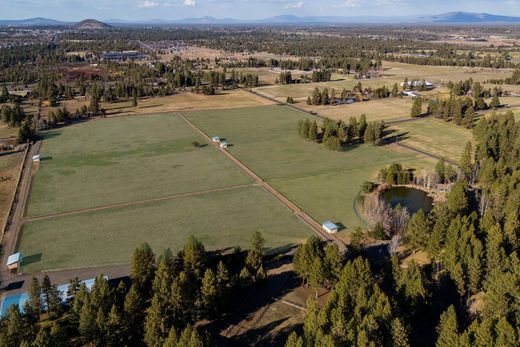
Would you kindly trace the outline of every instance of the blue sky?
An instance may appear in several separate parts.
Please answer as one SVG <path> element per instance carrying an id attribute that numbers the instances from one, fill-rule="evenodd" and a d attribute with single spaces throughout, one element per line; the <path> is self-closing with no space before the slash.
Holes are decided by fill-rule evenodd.
<path id="1" fill-rule="evenodd" d="M 241 19 L 258 19 L 277 15 L 290 14 L 303 16 L 314 15 L 363 16 L 365 15 L 390 16 L 424 15 L 455 11 L 485 12 L 515 16 L 520 16 L 520 0 L 359 0 L 85 0 L 0 0 L 0 19 L 18 19 L 34 17 L 47 17 L 62 20 L 79 20 L 87 18 L 94 18 L 102 20 L 111 19 L 176 19 L 190 17 L 212 16 L 220 18 L 225 17 L 231 17 Z"/>

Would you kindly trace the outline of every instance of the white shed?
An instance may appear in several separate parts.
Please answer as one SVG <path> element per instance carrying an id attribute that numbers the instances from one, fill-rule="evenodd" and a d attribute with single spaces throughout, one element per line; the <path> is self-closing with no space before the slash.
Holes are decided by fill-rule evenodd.
<path id="1" fill-rule="evenodd" d="M 14 270 L 18 269 L 23 258 L 23 257 L 22 253 L 18 252 L 14 254 L 13 254 L 8 257 L 7 264 L 6 264 L 9 270 Z"/>
<path id="2" fill-rule="evenodd" d="M 326 231 L 331 234 L 333 233 L 337 233 L 339 229 L 339 226 L 331 221 L 329 220 L 330 221 L 326 221 L 322 224 L 322 228 Z"/>

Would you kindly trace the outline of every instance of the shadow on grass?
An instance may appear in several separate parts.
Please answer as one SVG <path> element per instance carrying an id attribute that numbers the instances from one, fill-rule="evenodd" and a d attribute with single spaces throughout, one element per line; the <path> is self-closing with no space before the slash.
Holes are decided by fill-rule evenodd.
<path id="1" fill-rule="evenodd" d="M 40 161 L 46 161 L 51 160 L 54 158 L 51 156 L 42 156 L 44 157 L 40 157 Z"/>
<path id="2" fill-rule="evenodd" d="M 42 253 L 37 253 L 32 255 L 26 256 L 24 256 L 21 263 L 22 266 L 28 265 L 34 263 L 41 261 L 42 255 Z"/>
<path id="3" fill-rule="evenodd" d="M 54 131 L 49 131 L 43 134 L 42 138 L 46 140 L 55 138 L 61 135 L 62 133 L 61 131 L 57 131 L 53 130 Z"/>
<path id="4" fill-rule="evenodd" d="M 390 129 L 385 131 L 384 139 L 383 141 L 383 145 L 389 145 L 387 144 L 397 143 L 404 140 L 409 139 L 409 135 L 408 137 L 409 132 L 399 132 L 398 130 L 394 129 Z"/>
<path id="5" fill-rule="evenodd" d="M 265 317 L 265 312 L 261 312 L 260 310 L 300 286 L 300 281 L 293 271 L 285 271 L 283 272 L 271 275 L 263 282 L 255 284 L 243 289 L 244 293 L 241 297 L 248 298 L 241 303 L 235 303 L 234 310 L 217 320 L 210 323 L 206 328 L 214 336 L 218 336 L 222 339 L 226 339 L 227 345 L 233 346 L 236 345 L 256 345 L 261 342 L 265 342 L 268 345 L 274 345 L 265 340 L 268 333 L 284 322 L 289 318 L 290 313 L 257 328 L 253 327 L 250 329 L 240 331 L 235 335 L 227 338 L 220 336 L 220 333 L 234 327 L 242 327 L 241 322 L 246 319 L 250 320 L 253 315 L 260 315 L 252 319 L 258 321 Z M 286 337 L 277 335 L 276 339 L 280 338 L 283 346 Z"/>

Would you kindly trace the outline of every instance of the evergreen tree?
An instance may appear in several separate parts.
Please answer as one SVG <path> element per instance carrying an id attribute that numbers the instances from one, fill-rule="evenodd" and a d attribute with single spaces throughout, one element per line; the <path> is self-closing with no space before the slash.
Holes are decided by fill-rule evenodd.
<path id="1" fill-rule="evenodd" d="M 318 129 L 317 122 L 313 120 L 309 127 L 308 137 L 307 138 L 311 141 L 316 141 L 318 136 Z"/>
<path id="2" fill-rule="evenodd" d="M 466 144 L 462 154 L 461 159 L 459 165 L 461 173 L 463 179 L 470 181 L 472 181 L 473 177 L 473 170 L 474 172 L 473 165 L 472 154 L 473 152 L 472 147 L 472 143 L 468 141 Z"/>
<path id="3" fill-rule="evenodd" d="M 405 327 L 399 318 L 395 318 L 392 322 L 391 326 L 392 342 L 392 346 L 395 347 L 409 347 L 410 345 L 408 338 L 408 333 Z"/>
<path id="4" fill-rule="evenodd" d="M 136 289 L 140 291 L 140 296 L 145 300 L 150 297 L 153 279 L 155 274 L 155 256 L 147 243 L 143 243 L 140 247 L 134 250 L 131 263 L 131 277 L 136 286 Z"/>
<path id="5" fill-rule="evenodd" d="M 418 97 L 415 97 L 413 101 L 413 103 L 411 111 L 411 117 L 414 118 L 418 117 L 422 115 L 422 98 Z"/>
<path id="6" fill-rule="evenodd" d="M 455 307 L 451 306 L 441 315 L 439 324 L 437 328 L 437 336 L 436 347 L 449 347 L 458 346 L 458 326 L 456 313 L 454 308 Z"/>

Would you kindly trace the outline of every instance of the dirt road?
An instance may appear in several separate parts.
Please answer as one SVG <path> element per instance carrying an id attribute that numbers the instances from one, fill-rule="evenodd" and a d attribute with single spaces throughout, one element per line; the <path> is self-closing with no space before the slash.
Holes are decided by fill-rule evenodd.
<path id="1" fill-rule="evenodd" d="M 7 217 L 10 222 L 6 229 L 2 239 L 2 253 L 0 259 L 0 284 L 14 276 L 6 267 L 7 259 L 16 249 L 16 248 L 21 227 L 21 222 L 24 215 L 30 189 L 33 174 L 34 174 L 32 159 L 33 155 L 38 154 L 41 146 L 41 140 L 30 146 L 23 165 L 19 183 L 16 191 L 10 216 Z"/>
<path id="2" fill-rule="evenodd" d="M 221 153 L 231 161 L 248 176 L 254 180 L 257 184 L 273 195 L 273 197 L 279 201 L 289 209 L 300 219 L 312 229 L 322 240 L 335 243 L 342 253 L 346 250 L 346 244 L 339 239 L 329 234 L 323 230 L 320 224 L 313 219 L 269 184 L 228 151 L 220 147 L 218 143 L 213 142 L 210 136 L 197 127 L 192 123 L 181 113 L 177 113 L 179 117 L 183 120 L 193 129 L 210 143 Z"/>
<path id="3" fill-rule="evenodd" d="M 239 189 L 252 186 L 250 184 L 231 186 L 220 188 L 202 191 L 185 193 L 165 196 L 141 200 L 123 203 L 119 203 L 75 210 L 55 213 L 51 214 L 31 217 L 24 218 L 22 224 L 37 221 L 47 220 L 53 218 L 71 216 L 90 212 L 94 212 L 131 206 L 176 199 L 192 196 L 196 196 L 216 192 Z"/>

